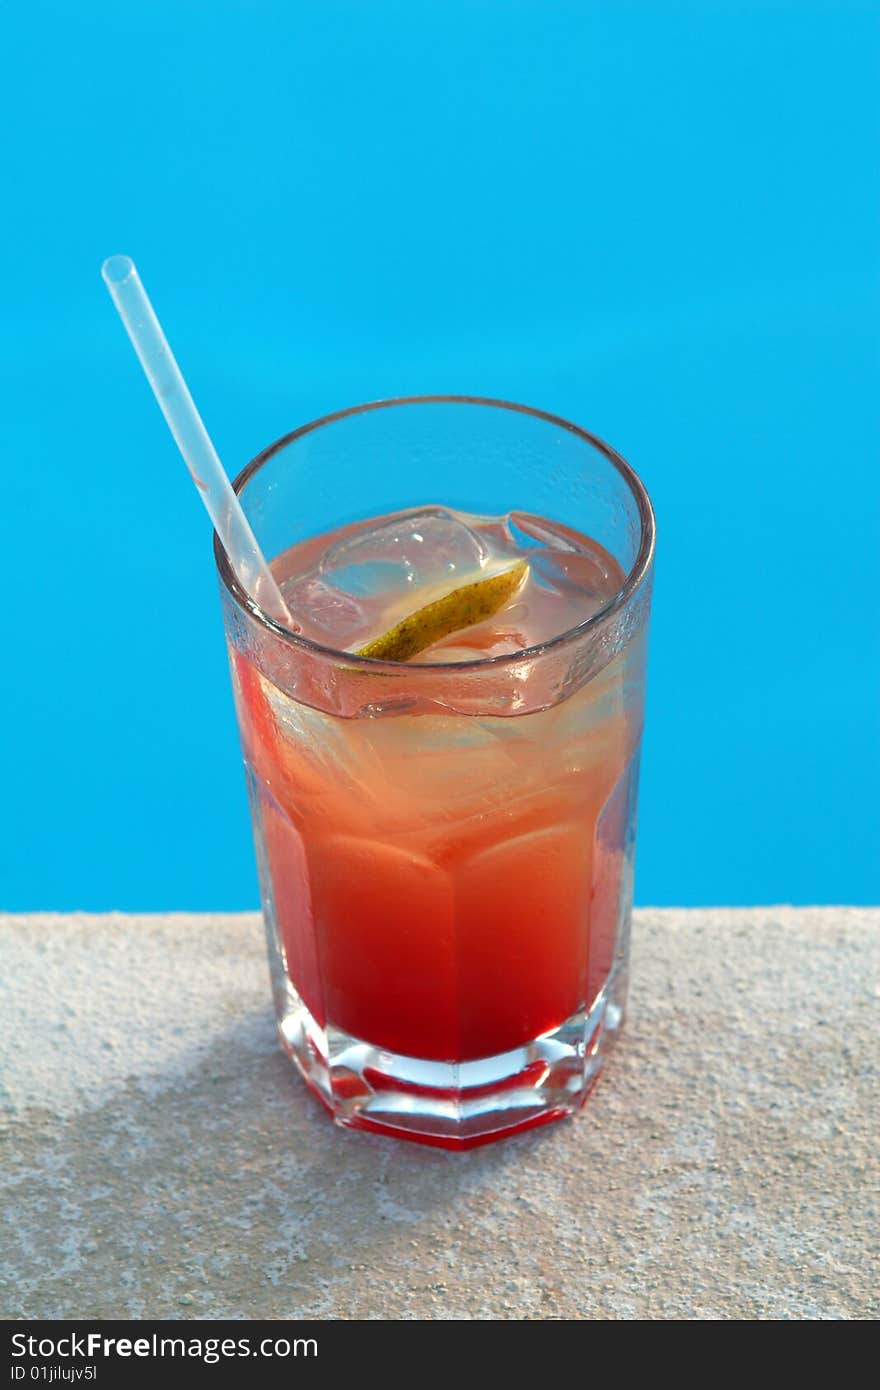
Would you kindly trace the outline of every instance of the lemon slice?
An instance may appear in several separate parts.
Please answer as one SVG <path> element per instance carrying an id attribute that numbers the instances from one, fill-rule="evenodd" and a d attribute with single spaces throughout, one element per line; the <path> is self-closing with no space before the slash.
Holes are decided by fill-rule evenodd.
<path id="1" fill-rule="evenodd" d="M 521 586 L 528 572 L 528 563 L 522 560 L 505 570 L 460 587 L 417 610 L 383 634 L 357 650 L 356 655 L 391 661 L 405 662 L 448 635 L 491 617 L 503 607 Z"/>

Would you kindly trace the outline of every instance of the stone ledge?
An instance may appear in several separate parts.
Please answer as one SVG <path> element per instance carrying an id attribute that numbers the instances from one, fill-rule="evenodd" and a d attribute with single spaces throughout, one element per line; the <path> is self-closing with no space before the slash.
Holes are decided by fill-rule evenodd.
<path id="1" fill-rule="evenodd" d="M 467 1318 L 865 1318 L 878 1315 L 875 1120 L 877 1109 L 876 1015 L 880 982 L 880 909 L 641 910 L 636 914 L 632 995 L 628 1028 L 584 1112 L 575 1120 L 467 1153 L 449 1154 L 334 1128 L 276 1045 L 258 915 L 0 916 L 0 1317 Z"/>

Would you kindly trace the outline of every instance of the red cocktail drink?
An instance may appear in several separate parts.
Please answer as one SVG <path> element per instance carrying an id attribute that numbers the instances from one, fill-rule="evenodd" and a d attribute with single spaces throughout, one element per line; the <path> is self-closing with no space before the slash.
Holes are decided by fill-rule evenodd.
<path id="1" fill-rule="evenodd" d="M 340 1121 L 456 1148 L 570 1113 L 581 1103 L 620 1022 L 625 990 L 636 770 L 641 729 L 647 582 L 642 574 L 640 608 L 628 592 L 627 555 L 559 520 L 522 512 L 488 515 L 418 505 L 275 547 L 273 568 L 301 631 L 287 635 L 247 610 L 230 585 L 225 595 L 235 689 L 251 797 L 282 1040 L 311 1084 Z M 361 646 L 417 608 L 525 559 L 527 577 L 507 604 L 488 618 L 443 636 L 406 663 L 359 658 Z"/>

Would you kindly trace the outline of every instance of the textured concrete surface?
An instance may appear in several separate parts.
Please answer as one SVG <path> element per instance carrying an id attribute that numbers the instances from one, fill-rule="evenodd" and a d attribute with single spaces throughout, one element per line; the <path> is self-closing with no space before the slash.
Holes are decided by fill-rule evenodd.
<path id="1" fill-rule="evenodd" d="M 256 916 L 36 916 L 0 919 L 0 1317 L 721 1318 L 864 1318 L 877 1315 L 877 1012 L 880 1001 L 880 909 L 640 911 L 635 926 L 633 988 L 628 1029 L 587 1107 L 577 1119 L 475 1151 L 451 1154 L 335 1129 L 276 1046 L 260 922 Z"/>

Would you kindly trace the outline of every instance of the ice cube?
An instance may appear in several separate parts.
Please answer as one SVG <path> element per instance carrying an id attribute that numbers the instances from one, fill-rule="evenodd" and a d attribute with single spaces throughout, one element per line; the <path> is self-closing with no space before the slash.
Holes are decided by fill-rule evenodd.
<path id="1" fill-rule="evenodd" d="M 347 720 L 308 705 L 278 689 L 271 681 L 260 679 L 261 691 L 270 708 L 277 735 L 274 757 L 282 777 L 286 809 L 307 807 L 314 822 L 329 820 L 341 829 L 345 826 L 366 828 L 375 824 L 381 792 L 382 769 L 374 757 L 369 742 L 360 735 L 360 724 L 370 721 Z"/>
<path id="2" fill-rule="evenodd" d="M 563 528 L 540 517 L 527 513 L 514 511 L 505 519 L 508 533 L 521 552 L 532 552 L 538 547 L 546 547 L 567 552 L 576 548 Z"/>
<path id="3" fill-rule="evenodd" d="M 618 567 L 606 552 L 583 537 L 563 526 L 526 513 L 512 512 L 508 519 L 508 529 L 522 551 L 527 553 L 532 574 L 537 584 L 562 595 L 577 596 L 593 613 L 611 599 L 619 587 Z M 578 620 L 591 616 L 586 610 Z"/>
<path id="4" fill-rule="evenodd" d="M 454 587 L 478 578 L 489 559 L 489 551 L 479 536 L 454 514 L 439 507 L 398 516 L 344 538 L 328 549 L 319 567 L 324 582 L 345 595 L 380 595 L 392 599 L 414 592 L 443 586 Z"/>
<path id="5" fill-rule="evenodd" d="M 314 570 L 283 584 L 283 593 L 294 620 L 301 626 L 305 636 L 335 648 L 344 647 L 357 638 L 365 627 L 365 615 L 362 607 L 355 596 L 333 585 Z"/>
<path id="6" fill-rule="evenodd" d="M 530 565 L 535 582 L 562 595 L 573 596 L 578 599 L 582 609 L 576 620 L 583 621 L 604 606 L 617 593 L 618 583 L 607 558 L 594 551 L 559 550 L 546 548 L 533 552 L 530 556 Z"/>
<path id="7" fill-rule="evenodd" d="M 470 803 L 476 811 L 504 804 L 521 790 L 522 773 L 506 744 L 494 736 L 493 724 L 500 722 L 434 714 L 407 718 L 358 721 L 358 735 L 368 747 L 374 766 L 380 767 L 387 784 L 382 815 L 392 815 L 396 806 L 405 823 L 413 823 L 413 816 L 448 821 L 456 809 Z"/>

